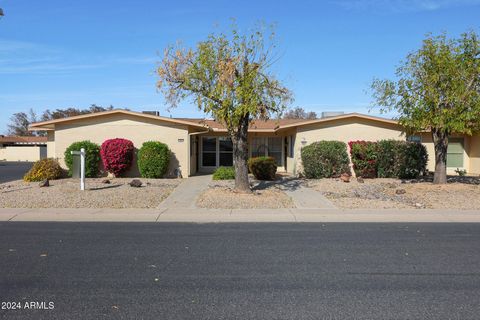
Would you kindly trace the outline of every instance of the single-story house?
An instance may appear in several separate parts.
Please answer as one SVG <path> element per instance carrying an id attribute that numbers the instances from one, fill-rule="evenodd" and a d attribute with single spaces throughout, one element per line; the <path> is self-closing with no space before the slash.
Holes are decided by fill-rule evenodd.
<path id="1" fill-rule="evenodd" d="M 227 134 L 227 130 L 219 123 L 213 120 L 185 118 L 172 118 L 123 110 L 109 111 L 35 123 L 29 129 L 47 131 L 47 149 L 48 157 L 57 158 L 63 166 L 64 152 L 71 143 L 82 140 L 88 140 L 100 144 L 106 139 L 115 138 L 125 138 L 131 140 L 136 148 L 140 148 L 143 142 L 153 140 L 161 141 L 169 146 L 172 152 L 172 159 L 169 170 L 170 176 L 179 168 L 184 178 L 199 172 L 210 172 L 220 166 L 231 166 L 233 162 L 232 144 Z M 374 141 L 384 139 L 407 140 L 402 127 L 394 120 L 355 113 L 348 113 L 313 120 L 297 119 L 284 119 L 252 122 L 249 128 L 249 156 L 273 156 L 276 160 L 280 170 L 295 174 L 301 171 L 301 159 L 300 152 L 302 147 L 316 141 L 325 140 L 338 140 L 347 143 L 353 140 L 363 140 Z M 448 166 L 451 173 L 457 168 L 464 169 L 471 174 L 480 174 L 480 136 L 456 136 L 451 138 L 448 157 Z M 432 140 L 428 132 L 407 138 L 424 143 L 429 153 L 428 169 L 434 171 L 434 157 Z M 139 174 L 132 170 L 131 175 Z"/>
<path id="2" fill-rule="evenodd" d="M 30 162 L 37 161 L 46 157 L 47 157 L 47 137 L 25 136 L 6 136 L 0 135 L 0 160 L 7 161 L 25 161 Z"/>

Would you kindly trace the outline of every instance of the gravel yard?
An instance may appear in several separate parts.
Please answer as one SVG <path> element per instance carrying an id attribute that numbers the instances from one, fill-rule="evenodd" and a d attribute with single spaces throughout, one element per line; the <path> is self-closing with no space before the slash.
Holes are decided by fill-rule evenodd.
<path id="1" fill-rule="evenodd" d="M 271 208 L 275 209 L 280 208 L 293 208 L 294 206 L 292 199 L 283 192 L 277 185 L 273 184 L 263 187 L 259 187 L 259 182 L 251 179 L 251 184 L 253 188 L 253 192 L 249 194 L 238 193 L 234 191 L 234 180 L 213 181 L 209 184 L 209 188 L 202 193 L 198 198 L 196 204 L 197 207 L 206 208 L 243 209 L 266 208 Z"/>
<path id="2" fill-rule="evenodd" d="M 0 184 L 0 207 L 7 208 L 156 208 L 173 190 L 182 181 L 175 179 L 139 179 L 143 182 L 143 186 L 139 188 L 135 188 L 128 185 L 132 178 L 118 178 L 110 179 L 111 183 L 109 184 L 102 183 L 103 179 L 86 179 L 86 191 L 79 191 L 79 179 L 63 179 L 50 181 L 50 187 L 39 188 L 39 183 L 28 183 L 21 180 Z"/>
<path id="3" fill-rule="evenodd" d="M 450 209 L 480 209 L 480 178 L 468 177 L 450 177 L 448 185 L 434 185 L 428 180 L 411 180 L 403 181 L 396 179 L 365 179 L 363 183 L 359 183 L 353 177 L 351 182 L 347 183 L 343 182 L 338 179 L 330 179 L 308 180 L 305 183 L 316 190 L 321 192 L 339 208 L 353 209 L 357 208 L 370 209 L 405 209 L 409 208 Z"/>

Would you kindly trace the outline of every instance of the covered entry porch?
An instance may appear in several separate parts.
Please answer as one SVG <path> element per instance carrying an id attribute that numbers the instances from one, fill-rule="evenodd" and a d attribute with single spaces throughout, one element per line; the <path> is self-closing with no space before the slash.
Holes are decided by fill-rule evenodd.
<path id="1" fill-rule="evenodd" d="M 212 172 L 217 168 L 221 166 L 233 166 L 233 145 L 231 139 L 226 135 L 205 134 L 196 136 L 191 142 L 195 151 L 194 156 L 196 171 L 202 173 L 207 173 Z M 248 150 L 249 158 L 254 157 L 266 156 L 273 157 L 277 164 L 279 171 L 287 171 L 287 158 L 289 146 L 292 146 L 292 136 L 259 134 L 249 134 L 248 145 Z"/>

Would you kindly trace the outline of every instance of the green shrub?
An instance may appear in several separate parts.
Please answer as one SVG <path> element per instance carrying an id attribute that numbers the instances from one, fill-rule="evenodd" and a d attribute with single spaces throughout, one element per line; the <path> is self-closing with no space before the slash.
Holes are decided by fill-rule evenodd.
<path id="1" fill-rule="evenodd" d="M 414 179 L 426 173 L 426 167 L 428 159 L 428 155 L 425 147 L 421 143 L 390 140 L 382 140 L 377 142 L 361 141 L 357 141 L 349 142 L 352 161 L 356 175 L 366 178 L 391 178 Z"/>
<path id="2" fill-rule="evenodd" d="M 377 178 L 377 167 L 378 147 L 376 142 L 364 141 L 350 141 L 349 143 L 351 158 L 354 170 L 357 177 L 370 178 Z"/>
<path id="3" fill-rule="evenodd" d="M 40 181 L 48 179 L 51 180 L 58 179 L 62 177 L 64 172 L 60 166 L 57 160 L 51 158 L 47 158 L 38 161 L 34 163 L 33 167 L 27 172 L 23 178 L 27 182 L 31 182 Z"/>
<path id="4" fill-rule="evenodd" d="M 167 145 L 163 143 L 156 141 L 146 141 L 142 146 L 138 152 L 138 157 L 137 162 L 140 173 L 142 177 L 147 178 L 162 178 L 166 173 L 169 165 L 171 152 Z"/>
<path id="5" fill-rule="evenodd" d="M 302 148 L 301 152 L 301 156 L 303 167 L 305 177 L 314 179 L 323 178 L 338 177 L 343 173 L 350 173 L 349 165 L 349 161 L 346 144 L 339 141 L 318 141 Z"/>
<path id="6" fill-rule="evenodd" d="M 68 168 L 68 175 L 71 177 L 73 174 L 73 156 L 70 151 L 80 151 L 81 148 L 84 148 L 86 153 L 85 162 L 85 177 L 94 177 L 98 176 L 100 159 L 100 146 L 90 141 L 86 140 L 72 143 L 66 150 L 64 154 L 65 163 Z"/>
<path id="7" fill-rule="evenodd" d="M 377 142 L 377 177 L 382 178 L 394 178 L 399 176 L 399 154 L 402 152 L 405 142 L 401 141 L 393 140 L 382 140 Z"/>
<path id="8" fill-rule="evenodd" d="M 233 167 L 218 167 L 213 174 L 213 180 L 230 180 L 235 179 L 235 168 Z"/>
<path id="9" fill-rule="evenodd" d="M 397 163 L 398 167 L 397 172 L 397 177 L 403 179 L 414 179 L 426 173 L 426 168 L 428 160 L 428 154 L 425 146 L 420 143 L 416 142 L 402 142 L 402 146 L 399 150 L 398 158 Z"/>
<path id="10" fill-rule="evenodd" d="M 276 173 L 277 169 L 277 165 L 274 158 L 270 157 L 255 157 L 248 160 L 248 167 L 250 171 L 254 176 L 258 180 L 274 180 Z"/>

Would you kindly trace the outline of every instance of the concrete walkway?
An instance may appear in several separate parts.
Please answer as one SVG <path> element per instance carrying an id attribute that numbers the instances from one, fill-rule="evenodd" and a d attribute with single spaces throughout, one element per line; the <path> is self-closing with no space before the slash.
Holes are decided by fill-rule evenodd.
<path id="1" fill-rule="evenodd" d="M 46 221 L 69 222 L 184 222 L 195 223 L 268 222 L 289 223 L 302 222 L 399 222 L 403 223 L 414 222 L 431 222 L 446 223 L 450 222 L 461 223 L 480 223 L 480 210 L 439 210 L 421 209 L 395 210 L 391 209 L 385 210 L 350 210 L 328 209 L 203 209 L 191 209 L 187 208 L 179 209 L 88 209 L 15 209 L 0 208 L 0 221 L 32 221 L 39 222 Z"/>
<path id="2" fill-rule="evenodd" d="M 293 177 L 286 177 L 279 181 L 262 181 L 253 188 L 256 189 L 263 189 L 271 185 L 276 185 L 288 195 L 293 201 L 296 208 L 301 209 L 336 209 L 336 206 L 329 200 L 320 192 L 308 187 L 304 186 L 302 181 L 297 178 Z"/>
<path id="3" fill-rule="evenodd" d="M 198 176 L 193 176 L 186 179 L 178 186 L 175 189 L 158 207 L 159 209 L 168 208 L 172 209 L 175 208 L 195 208 L 196 200 L 201 193 L 207 188 L 209 183 L 212 179 L 212 175 L 200 175 Z"/>

